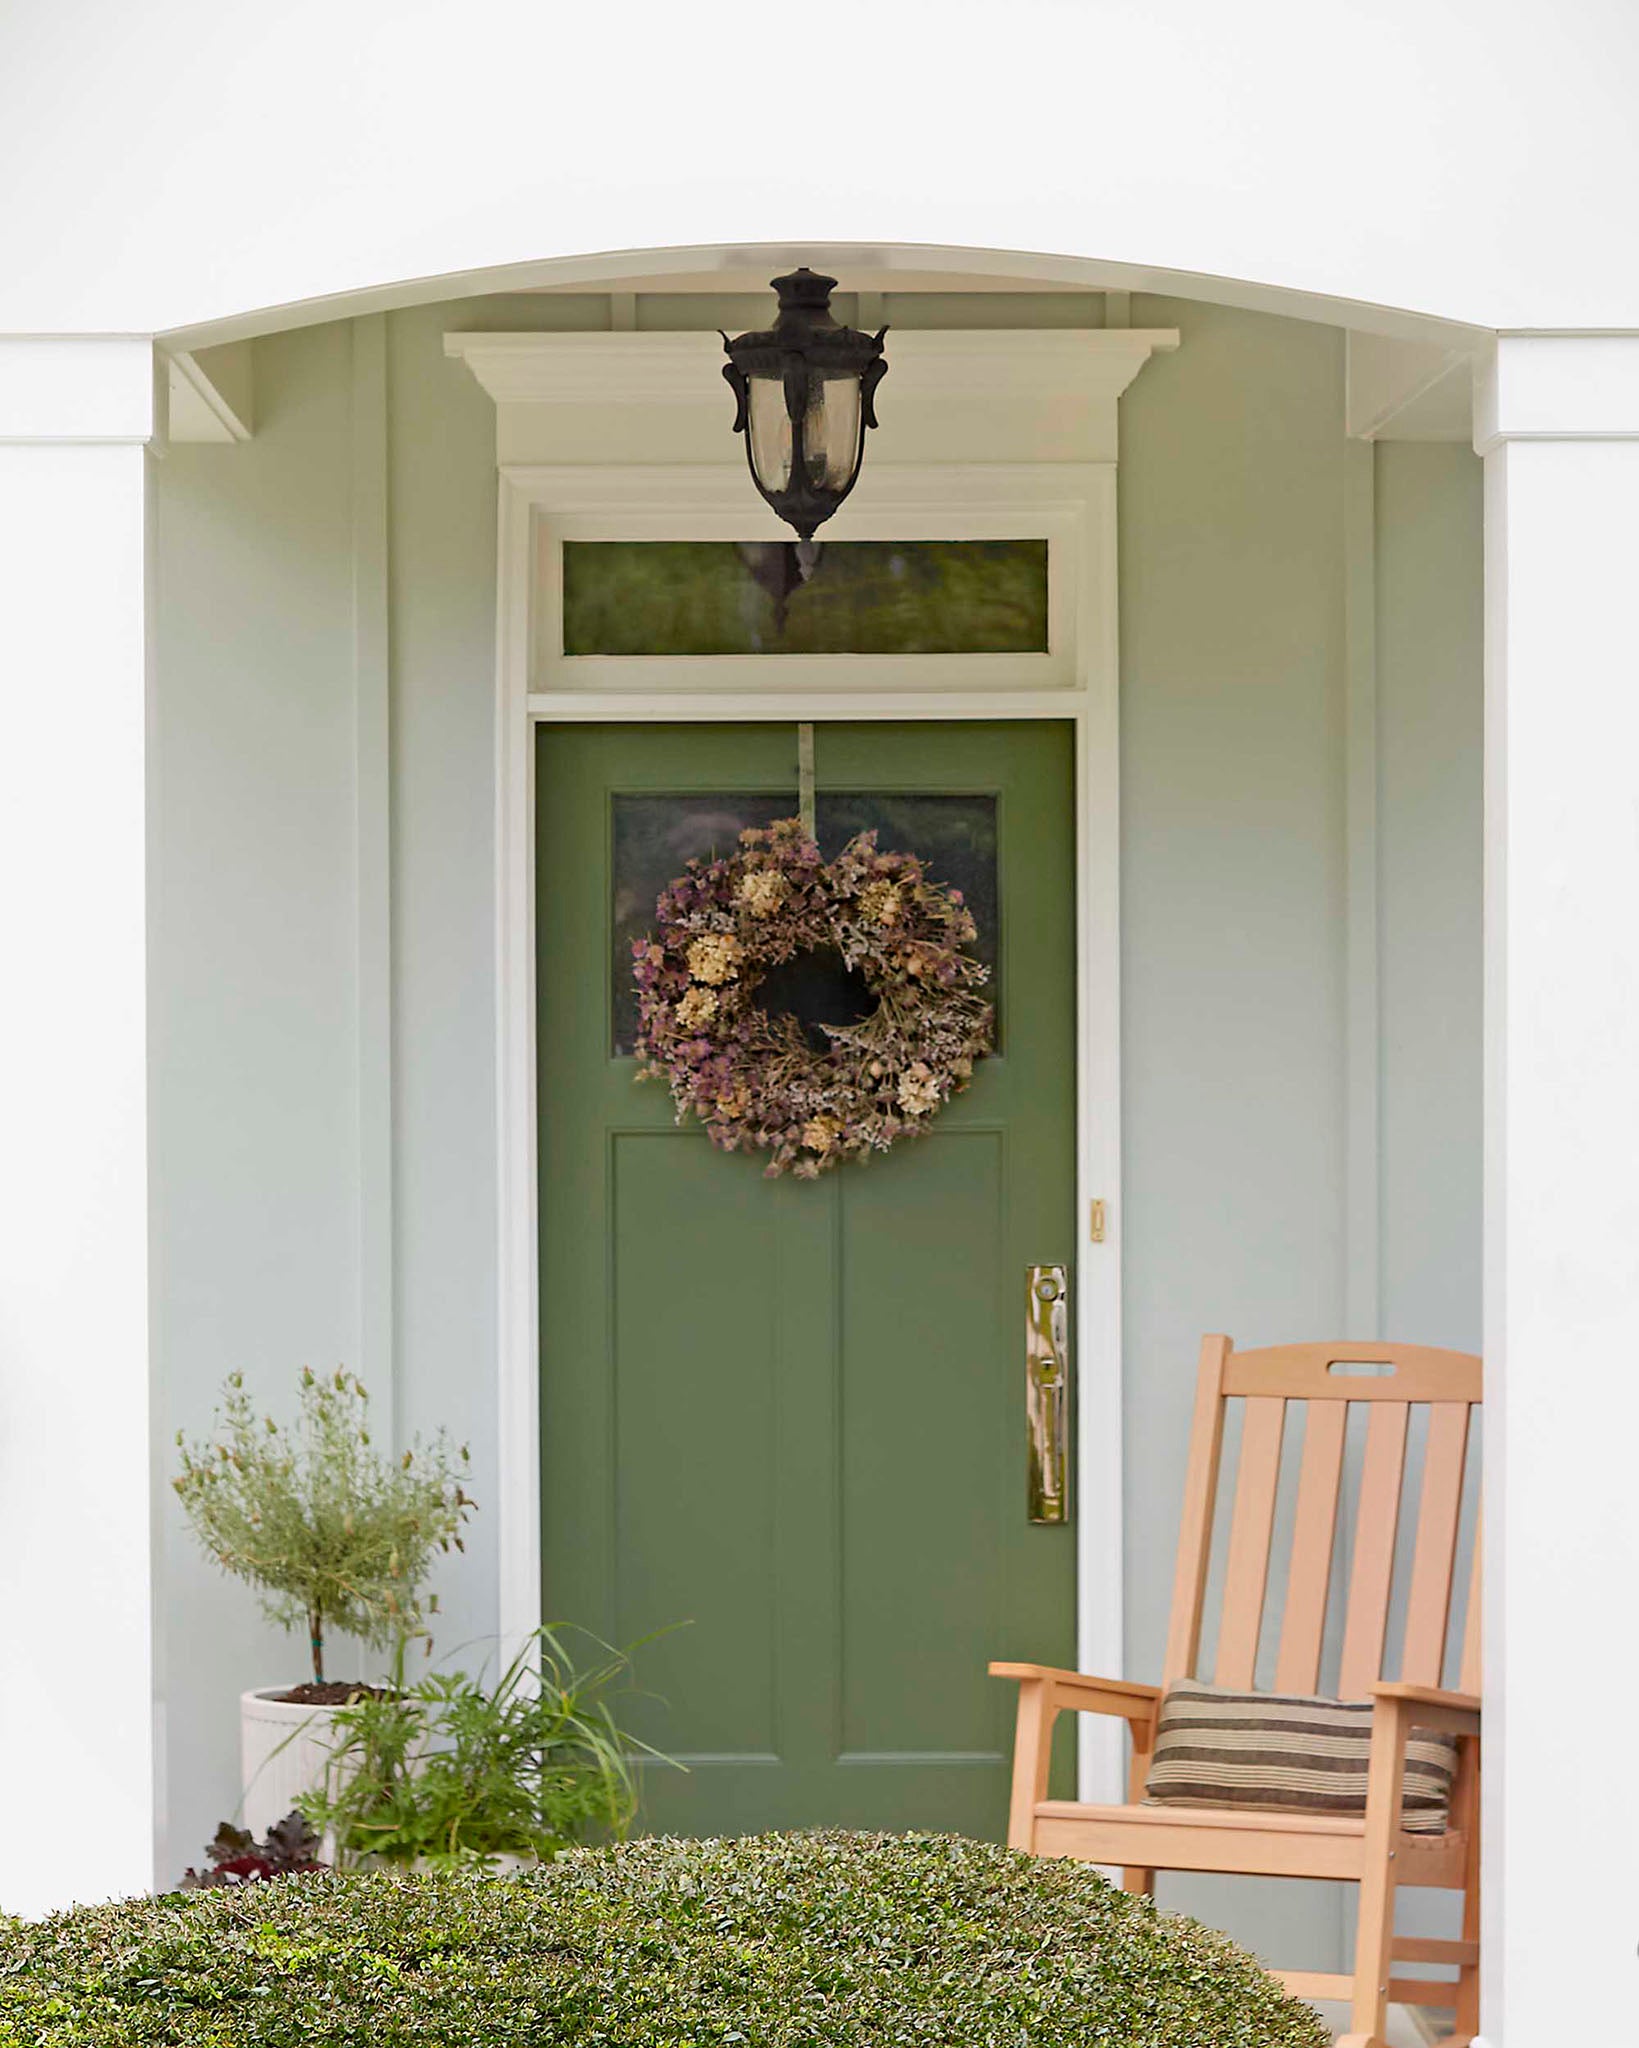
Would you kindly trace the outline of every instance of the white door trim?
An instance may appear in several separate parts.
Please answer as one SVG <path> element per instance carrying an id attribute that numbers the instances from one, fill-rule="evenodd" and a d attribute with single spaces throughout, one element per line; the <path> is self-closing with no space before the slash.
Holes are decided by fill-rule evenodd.
<path id="1" fill-rule="evenodd" d="M 1003 658 L 721 657 L 595 663 L 537 650 L 534 620 L 538 558 L 550 593 L 555 546 L 564 538 L 788 538 L 758 501 L 740 463 L 649 468 L 502 466 L 499 485 L 497 663 L 497 979 L 499 1626 L 510 1644 L 541 1618 L 534 846 L 534 729 L 549 722 L 1054 718 L 1074 724 L 1077 783 L 1078 1023 L 1076 1501 L 1078 1652 L 1083 1668 L 1119 1675 L 1123 1656 L 1119 791 L 1115 463 L 881 466 L 873 468 L 868 503 L 843 507 L 827 538 L 1049 538 L 1051 651 L 997 670 Z M 1082 1796 L 1124 1797 L 1119 1727 L 1088 1716 L 1080 1718 Z M 1105 1240 L 1089 1240 L 1093 1201 L 1104 1202 Z"/>

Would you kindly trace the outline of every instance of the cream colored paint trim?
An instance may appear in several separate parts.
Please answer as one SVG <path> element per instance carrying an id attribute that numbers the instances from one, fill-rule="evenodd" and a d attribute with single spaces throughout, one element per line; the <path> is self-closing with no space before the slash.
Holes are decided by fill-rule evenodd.
<path id="1" fill-rule="evenodd" d="M 565 697 L 601 703 L 608 695 L 633 691 L 660 702 L 709 696 L 743 705 L 727 716 L 747 716 L 742 699 L 762 691 L 783 699 L 796 687 L 850 704 L 842 716 L 864 716 L 861 699 L 888 694 L 909 703 L 925 690 L 948 694 L 954 667 L 961 668 L 960 703 L 974 693 L 1075 692 L 1093 595 L 1082 566 L 1088 553 L 1114 552 L 1113 510 L 1094 485 L 1105 464 L 881 465 L 827 526 L 826 539 L 1046 538 L 1049 543 L 1049 652 L 1040 655 L 884 656 L 827 655 L 680 657 L 568 657 L 557 644 L 541 651 L 532 620 L 524 619 L 530 691 L 539 716 Z M 539 584 L 516 581 L 550 619 L 560 612 L 562 543 L 572 540 L 689 538 L 703 540 L 789 538 L 787 530 L 757 498 L 741 462 L 708 465 L 509 467 L 506 473 L 528 498 L 529 517 L 512 542 L 541 557 Z M 526 577 L 528 559 L 513 563 L 514 579 Z"/>
<path id="2" fill-rule="evenodd" d="M 445 355 L 465 361 L 498 404 L 600 405 L 681 404 L 725 411 L 722 339 L 713 331 L 452 332 L 444 336 Z M 1051 390 L 1056 399 L 1115 400 L 1154 352 L 1170 352 L 1180 344 L 1177 329 L 908 329 L 894 330 L 893 365 L 901 384 L 925 401 L 989 403 Z"/>
<path id="3" fill-rule="evenodd" d="M 356 787 L 354 853 L 357 988 L 358 1330 L 354 1355 L 368 1386 L 379 1391 L 383 1431 L 392 1438 L 398 1419 L 395 1325 L 395 1173 L 392 912 L 391 628 L 389 598 L 389 429 L 385 316 L 364 316 L 352 323 L 352 581 Z"/>
<path id="4" fill-rule="evenodd" d="M 772 275 L 801 262 L 838 276 L 853 290 L 962 292 L 1119 291 L 1185 298 L 1410 340 L 1439 340 L 1458 347 L 1485 342 L 1492 330 L 1468 321 L 1250 278 L 1143 263 L 979 246 L 869 241 L 844 244 L 819 242 L 668 245 L 450 270 L 174 325 L 163 332 L 166 345 L 191 349 L 350 316 L 501 293 L 537 291 L 643 294 L 762 292 Z"/>
<path id="5" fill-rule="evenodd" d="M 1345 675 L 1344 786 L 1345 826 L 1345 1138 L 1344 1295 L 1345 1327 L 1354 1338 L 1381 1335 L 1381 933 L 1378 830 L 1379 788 L 1378 685 L 1376 639 L 1375 449 L 1369 441 L 1349 440 L 1343 446 Z"/>
<path id="6" fill-rule="evenodd" d="M 1000 676 L 979 657 L 939 659 L 940 688 L 906 681 L 906 658 L 859 661 L 850 685 L 796 662 L 762 663 L 749 685 L 736 656 L 644 665 L 659 685 L 532 690 L 532 575 L 540 532 L 711 539 L 728 533 L 745 539 L 784 533 L 758 503 L 740 464 L 652 469 L 501 467 L 498 526 L 497 710 L 499 1327 L 499 1618 L 503 1637 L 516 1642 L 541 1619 L 533 738 L 538 723 L 583 720 L 778 720 L 1047 717 L 1073 723 L 1077 764 L 1078 1102 L 1076 1213 L 1079 1231 L 1093 1199 L 1106 1203 L 1106 1238 L 1077 1246 L 1077 1651 L 1084 1668 L 1119 1673 L 1123 1651 L 1120 1048 L 1119 787 L 1115 464 L 875 467 L 869 509 L 846 506 L 830 530 L 837 536 L 1005 538 L 1026 513 L 1050 539 L 1050 588 L 1059 588 L 1052 687 Z M 1121 1797 L 1120 1729 L 1081 1729 L 1080 1789 L 1085 1798 Z"/>
<path id="7" fill-rule="evenodd" d="M 234 443 L 249 440 L 253 432 L 251 343 L 241 342 L 196 352 L 180 351 L 164 356 L 169 400 L 169 440 L 180 443 Z"/>
<path id="8" fill-rule="evenodd" d="M 1435 341 L 1411 341 L 1351 330 L 1345 337 L 1345 431 L 1349 438 L 1470 442 L 1473 430 L 1473 350 Z"/>

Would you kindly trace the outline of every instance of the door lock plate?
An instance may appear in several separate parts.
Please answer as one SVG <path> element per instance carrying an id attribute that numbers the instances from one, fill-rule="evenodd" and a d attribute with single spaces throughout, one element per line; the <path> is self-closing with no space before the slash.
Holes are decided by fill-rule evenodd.
<path id="1" fill-rule="evenodd" d="M 1059 1263 L 1027 1266 L 1026 1389 L 1028 1460 L 1028 1512 L 1031 1523 L 1053 1525 L 1068 1522 L 1067 1455 L 1069 1354 L 1067 1268 Z"/>

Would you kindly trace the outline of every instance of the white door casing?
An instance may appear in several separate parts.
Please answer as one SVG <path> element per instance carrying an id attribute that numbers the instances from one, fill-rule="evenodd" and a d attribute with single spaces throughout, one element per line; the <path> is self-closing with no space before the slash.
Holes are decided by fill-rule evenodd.
<path id="1" fill-rule="evenodd" d="M 719 461 L 554 463 L 503 459 L 551 443 L 550 413 L 571 391 L 577 440 L 593 375 L 602 376 L 611 450 L 625 454 L 656 439 L 656 407 L 699 408 L 699 382 L 676 365 L 717 372 L 698 335 L 447 337 L 500 401 L 497 655 L 497 1130 L 500 1222 L 499 1290 L 500 1630 L 512 1644 L 541 1617 L 533 736 L 539 722 L 1055 718 L 1076 730 L 1078 995 L 1077 1648 L 1083 1668 L 1119 1673 L 1123 1658 L 1118 707 L 1115 400 L 1153 348 L 1175 346 L 1175 334 L 1026 334 L 1076 365 L 1084 397 L 1081 430 L 1065 435 L 1063 404 L 1029 380 L 1043 364 L 1027 361 L 1013 434 L 1035 452 L 1043 440 L 1099 459 L 1008 462 L 884 461 L 886 435 L 874 437 L 860 485 L 825 530 L 824 539 L 1046 538 L 1049 545 L 1049 653 L 1037 656 L 564 657 L 555 628 L 563 540 L 790 538 L 757 495 L 729 435 L 721 391 L 708 385 Z M 900 446 L 943 435 L 949 396 L 1004 387 L 1012 334 L 901 337 L 964 345 L 945 359 L 922 435 L 901 430 Z M 1082 1716 L 1080 1765 L 1083 1796 L 1122 1797 L 1121 1730 Z M 632 342 L 654 345 L 653 397 L 632 403 Z M 1093 1202 L 1102 1202 L 1102 1242 L 1091 1241 Z M 590 343 L 616 344 L 598 373 Z M 567 374 L 557 345 L 574 343 Z"/>

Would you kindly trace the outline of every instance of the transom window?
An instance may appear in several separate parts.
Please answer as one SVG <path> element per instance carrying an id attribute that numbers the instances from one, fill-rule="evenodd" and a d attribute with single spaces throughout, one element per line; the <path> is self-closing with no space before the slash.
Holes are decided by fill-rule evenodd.
<path id="1" fill-rule="evenodd" d="M 928 655 L 1045 654 L 1049 648 L 1048 543 L 1041 540 L 822 540 L 811 560 L 790 541 L 660 540 L 564 541 L 562 554 L 562 652 L 564 656 Z"/>

